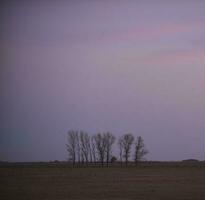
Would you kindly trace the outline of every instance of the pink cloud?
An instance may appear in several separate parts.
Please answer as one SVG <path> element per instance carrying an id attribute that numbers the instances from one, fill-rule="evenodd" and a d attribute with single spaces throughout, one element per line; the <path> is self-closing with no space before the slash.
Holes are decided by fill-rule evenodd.
<path id="1" fill-rule="evenodd" d="M 201 64 L 205 64 L 205 50 L 203 49 L 199 50 L 193 49 L 189 50 L 178 50 L 170 52 L 161 52 L 150 55 L 144 56 L 143 58 L 139 59 L 139 62 L 143 64 L 164 64 L 170 64 L 174 65 L 179 64 L 188 64 L 192 63 Z"/>
<path id="2" fill-rule="evenodd" d="M 123 30 L 123 31 L 104 34 L 97 38 L 95 38 L 99 41 L 109 43 L 128 42 L 142 41 L 147 40 L 155 40 L 163 38 L 168 38 L 173 36 L 177 34 L 182 34 L 187 33 L 196 29 L 196 28 L 201 27 L 201 24 L 192 23 L 189 23 L 185 24 L 176 24 L 157 26 L 152 26 L 148 27 L 148 26 L 133 28 L 129 30 Z"/>

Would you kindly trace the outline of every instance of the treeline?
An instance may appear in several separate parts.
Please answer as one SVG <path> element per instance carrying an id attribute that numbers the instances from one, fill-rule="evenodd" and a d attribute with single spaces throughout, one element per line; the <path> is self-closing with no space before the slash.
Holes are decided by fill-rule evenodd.
<path id="1" fill-rule="evenodd" d="M 127 167 L 131 154 L 133 144 L 135 148 L 134 157 L 135 164 L 142 160 L 144 156 L 149 152 L 145 147 L 144 141 L 142 137 L 138 136 L 135 141 L 134 136 L 130 133 L 122 135 L 121 137 L 117 138 L 112 133 L 108 132 L 91 135 L 83 131 L 69 130 L 67 136 L 67 145 L 66 143 L 69 159 L 69 160 L 73 165 L 80 164 L 87 165 L 90 163 L 96 164 L 99 163 L 103 166 L 105 165 L 107 166 L 111 163 L 116 161 L 117 159 L 113 154 L 113 144 L 117 141 L 118 150 L 119 154 L 119 160 L 122 166 L 124 162 Z"/>

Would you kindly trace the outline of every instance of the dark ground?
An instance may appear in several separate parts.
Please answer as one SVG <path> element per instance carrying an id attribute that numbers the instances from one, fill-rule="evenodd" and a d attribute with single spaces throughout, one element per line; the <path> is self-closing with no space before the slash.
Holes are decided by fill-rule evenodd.
<path id="1" fill-rule="evenodd" d="M 10 165 L 4 165 L 0 166 L 0 200 L 15 199 L 28 200 L 32 199 L 65 200 L 75 199 L 92 200 L 107 200 L 112 199 L 125 200 L 129 199 L 142 200 L 200 200 L 205 200 L 205 166 L 200 164 L 192 165 L 188 164 L 178 165 L 146 165 L 138 167 L 129 166 L 128 168 L 116 166 L 108 168 L 92 167 L 82 168 L 84 167 L 74 168 L 70 167 L 64 164 L 45 164 L 41 165 L 35 164 L 25 165 L 14 164 Z"/>

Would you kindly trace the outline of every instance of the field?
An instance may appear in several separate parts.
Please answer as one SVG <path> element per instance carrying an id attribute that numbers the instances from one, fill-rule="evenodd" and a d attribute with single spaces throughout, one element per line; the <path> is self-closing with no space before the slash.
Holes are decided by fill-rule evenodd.
<path id="1" fill-rule="evenodd" d="M 205 167 L 198 165 L 170 165 L 142 166 L 138 167 L 130 166 L 127 168 L 118 166 L 106 168 L 94 167 L 83 167 L 73 168 L 64 164 L 64 165 L 57 164 L 53 165 L 50 164 L 46 165 L 4 165 L 0 166 L 0 199 L 4 200 L 11 199 L 24 199 L 28 200 L 32 199 L 65 200 L 75 199 L 92 200 L 107 200 L 111 199 L 126 200 L 130 199 L 141 200 L 157 200 L 161 199 L 166 200 L 192 200 L 205 199 Z"/>

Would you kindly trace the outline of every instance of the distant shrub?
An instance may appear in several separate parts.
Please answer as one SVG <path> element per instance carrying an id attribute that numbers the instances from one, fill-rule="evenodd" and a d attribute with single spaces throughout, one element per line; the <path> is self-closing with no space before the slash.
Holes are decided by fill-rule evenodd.
<path id="1" fill-rule="evenodd" d="M 189 162 L 190 163 L 195 162 L 199 162 L 199 160 L 195 159 L 185 159 L 187 160 L 182 160 L 182 162 Z"/>
<path id="2" fill-rule="evenodd" d="M 117 160 L 117 159 L 114 155 L 111 159 L 111 163 L 115 163 Z"/>

